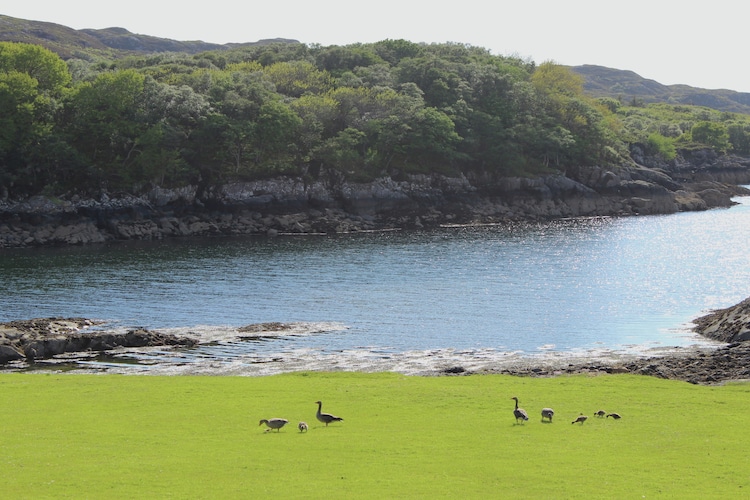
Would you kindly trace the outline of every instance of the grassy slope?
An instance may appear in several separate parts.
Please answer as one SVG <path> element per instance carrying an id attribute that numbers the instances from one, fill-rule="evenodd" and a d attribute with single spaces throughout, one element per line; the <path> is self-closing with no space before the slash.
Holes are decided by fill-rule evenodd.
<path id="1" fill-rule="evenodd" d="M 297 374 L 258 378 L 6 374 L 0 377 L 0 490 L 10 498 L 113 498 L 348 497 L 483 497 L 513 494 L 534 497 L 578 498 L 695 497 L 737 496 L 750 491 L 750 473 L 746 469 L 750 415 L 746 410 L 750 384 L 707 387 L 628 375 L 539 379 L 492 376 L 424 378 L 388 374 Z M 315 420 L 316 399 L 322 399 L 326 410 L 346 418 L 326 428 Z M 512 396 L 517 394 L 532 418 L 525 425 L 514 424 Z M 284 417 L 291 421 L 280 433 L 263 431 L 259 418 Z M 553 424 L 540 423 L 539 409 L 550 405 L 557 411 Z M 620 421 L 592 417 L 599 408 L 622 413 Z M 582 426 L 569 423 L 581 411 L 591 418 Z M 299 420 L 308 421 L 310 432 L 301 435 L 295 428 Z"/>

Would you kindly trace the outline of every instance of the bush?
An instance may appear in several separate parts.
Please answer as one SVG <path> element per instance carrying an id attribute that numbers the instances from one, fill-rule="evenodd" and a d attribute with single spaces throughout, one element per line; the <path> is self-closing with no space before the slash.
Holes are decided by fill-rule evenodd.
<path id="1" fill-rule="evenodd" d="M 657 155 L 665 160 L 670 161 L 676 157 L 676 148 L 673 140 L 658 133 L 651 133 L 647 140 L 647 148 L 649 154 Z"/>

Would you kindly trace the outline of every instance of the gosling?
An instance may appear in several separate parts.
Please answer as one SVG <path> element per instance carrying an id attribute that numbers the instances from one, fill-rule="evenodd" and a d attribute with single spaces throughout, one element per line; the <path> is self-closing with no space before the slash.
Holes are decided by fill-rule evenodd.
<path id="1" fill-rule="evenodd" d="M 554 414 L 554 410 L 551 408 L 543 408 L 541 412 L 542 418 L 543 421 L 546 417 L 550 423 L 552 420 Z"/>
<path id="2" fill-rule="evenodd" d="M 586 421 L 588 417 L 582 414 L 581 415 L 577 417 L 574 421 L 570 422 L 573 424 L 577 423 L 581 423 L 581 425 Z"/>

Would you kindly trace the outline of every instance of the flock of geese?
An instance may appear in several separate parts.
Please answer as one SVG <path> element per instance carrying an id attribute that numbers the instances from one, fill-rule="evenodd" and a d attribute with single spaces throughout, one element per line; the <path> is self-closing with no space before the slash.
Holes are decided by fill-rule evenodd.
<path id="1" fill-rule="evenodd" d="M 530 420 L 527 413 L 524 409 L 519 408 L 518 397 L 512 397 L 511 399 L 515 400 L 515 408 L 513 412 L 517 423 Z M 551 408 L 543 408 L 541 411 L 542 421 L 546 420 L 551 423 L 555 411 Z M 616 421 L 622 417 L 617 413 L 608 413 L 603 410 L 598 410 L 595 414 L 598 418 L 611 417 Z M 589 418 L 581 413 L 578 417 L 571 422 L 571 424 L 581 423 L 581 425 Z"/>
<path id="2" fill-rule="evenodd" d="M 273 418 L 269 419 L 261 419 L 258 426 L 265 424 L 268 428 L 266 432 L 276 429 L 278 433 L 289 421 L 283 418 Z M 326 428 L 330 422 L 343 421 L 343 418 L 327 413 L 322 412 L 322 402 L 317 400 L 318 409 L 316 415 L 317 420 L 325 424 Z M 298 428 L 300 432 L 306 432 L 308 429 L 308 424 L 301 420 L 298 424 Z"/>
<path id="3" fill-rule="evenodd" d="M 322 401 L 316 401 L 318 408 L 316 414 L 317 420 L 325 424 L 326 428 L 330 422 L 343 421 L 343 418 L 327 413 L 322 412 Z M 283 418 L 273 418 L 269 419 L 260 419 L 259 426 L 264 424 L 268 427 L 267 432 L 275 429 L 278 433 L 289 421 Z M 529 420 L 528 414 L 523 408 L 519 408 L 518 397 L 512 397 L 511 399 L 515 400 L 515 407 L 513 413 L 517 423 Z M 542 421 L 552 422 L 555 411 L 551 408 L 546 407 L 541 410 Z M 600 418 L 607 418 L 612 417 L 615 421 L 622 417 L 617 413 L 608 413 L 602 409 L 593 414 Z M 574 424 L 578 423 L 582 425 L 589 417 L 582 413 L 570 423 Z M 308 429 L 308 424 L 301 420 L 298 424 L 298 428 L 300 432 L 306 432 Z"/>

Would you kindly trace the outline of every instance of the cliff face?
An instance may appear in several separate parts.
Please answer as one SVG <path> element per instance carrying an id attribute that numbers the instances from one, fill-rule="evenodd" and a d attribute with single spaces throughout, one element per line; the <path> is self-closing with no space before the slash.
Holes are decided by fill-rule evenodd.
<path id="1" fill-rule="evenodd" d="M 750 184 L 750 159 L 716 155 L 709 152 L 690 153 L 669 164 L 643 157 L 636 148 L 632 155 L 637 162 L 634 166 L 611 169 L 596 167 L 572 169 L 565 173 L 535 178 L 494 178 L 487 176 L 448 177 L 437 175 L 412 176 L 403 180 L 381 178 L 369 183 L 354 183 L 328 179 L 311 182 L 298 178 L 280 178 L 221 186 L 198 198 L 194 187 L 172 190 L 156 189 L 144 195 L 112 197 L 103 192 L 97 199 L 54 199 L 39 197 L 14 203 L 0 203 L 0 247 L 88 244 L 117 240 L 240 234 L 329 233 L 437 226 L 443 224 L 492 223 L 565 217 L 662 214 L 731 206 L 731 196 L 750 193 L 739 184 Z"/>

